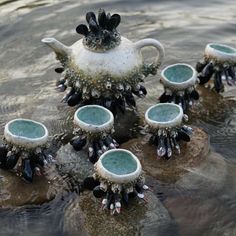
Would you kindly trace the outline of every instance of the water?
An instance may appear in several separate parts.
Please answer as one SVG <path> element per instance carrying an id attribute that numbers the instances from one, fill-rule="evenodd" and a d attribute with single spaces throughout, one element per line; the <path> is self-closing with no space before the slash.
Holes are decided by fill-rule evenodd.
<path id="1" fill-rule="evenodd" d="M 11 119 L 18 117 L 40 120 L 47 126 L 51 135 L 58 134 L 66 132 L 70 134 L 72 129 L 72 119 L 75 108 L 70 108 L 59 102 L 62 98 L 62 94 L 56 92 L 54 87 L 57 76 L 53 71 L 58 65 L 53 54 L 40 42 L 41 38 L 54 36 L 69 46 L 79 38 L 74 29 L 80 23 L 84 23 L 84 14 L 90 10 L 95 10 L 102 7 L 113 12 L 118 12 L 122 17 L 120 28 L 122 35 L 134 41 L 148 37 L 156 38 L 162 42 L 166 50 L 166 58 L 163 67 L 171 63 L 184 62 L 193 65 L 202 55 L 205 45 L 210 42 L 218 42 L 236 46 L 235 31 L 235 18 L 236 6 L 234 0 L 201 1 L 157 1 L 151 0 L 121 1 L 101 1 L 73 0 L 69 1 L 47 0 L 38 1 L 30 0 L 0 0 L 0 62 L 1 66 L 0 71 L 0 130 L 2 134 L 5 123 Z M 205 88 L 199 88 L 202 98 L 198 107 L 190 116 L 190 122 L 195 125 L 204 129 L 210 136 L 212 149 L 204 168 L 186 169 L 186 174 L 175 181 L 159 181 L 148 177 L 148 182 L 153 185 L 154 193 L 162 198 L 164 205 L 178 225 L 180 235 L 236 235 L 236 192 L 235 188 L 236 158 L 236 117 L 235 88 L 227 88 L 223 98 L 211 93 Z M 4 189 L 10 176 L 14 182 L 14 174 L 7 174 L 7 179 L 0 179 L 1 188 L 0 195 L 2 209 L 0 209 L 0 235 L 38 235 L 77 235 L 79 227 L 75 219 L 70 221 L 72 212 L 64 218 L 64 211 L 73 209 L 74 199 L 78 197 L 71 189 L 72 176 L 49 176 L 51 180 L 58 178 L 54 185 L 50 182 L 46 198 L 48 202 L 41 204 L 39 197 L 34 206 L 30 202 L 37 197 L 37 193 L 27 188 L 28 198 L 28 205 L 20 206 L 22 202 L 14 202 L 9 200 L 19 191 L 24 191 L 20 180 L 14 189 Z M 146 83 L 148 91 L 148 97 L 138 101 L 139 114 L 143 115 L 147 108 L 155 103 L 162 90 L 157 80 L 158 76 L 147 78 Z M 151 56 L 151 61 L 155 56 L 150 49 L 144 52 L 145 56 Z"/>

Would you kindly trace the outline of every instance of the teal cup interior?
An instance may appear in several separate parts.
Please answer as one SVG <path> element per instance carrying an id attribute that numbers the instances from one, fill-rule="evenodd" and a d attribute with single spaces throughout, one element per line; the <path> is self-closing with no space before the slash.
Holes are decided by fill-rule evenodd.
<path id="1" fill-rule="evenodd" d="M 193 74 L 193 70 L 189 66 L 181 64 L 177 64 L 172 66 L 171 66 L 165 69 L 164 74 L 165 78 L 171 82 L 178 83 L 182 83 L 186 81 L 187 81 L 192 78 Z"/>
<path id="2" fill-rule="evenodd" d="M 158 106 L 155 106 L 149 110 L 147 115 L 149 119 L 155 122 L 163 123 L 165 122 L 169 122 L 173 120 L 180 114 L 180 110 L 179 107 L 171 104 L 158 104 Z"/>
<path id="3" fill-rule="evenodd" d="M 226 46 L 227 45 L 215 44 L 210 44 L 210 47 L 214 49 L 223 53 L 232 54 L 236 54 L 236 50 L 234 48 Z"/>
<path id="4" fill-rule="evenodd" d="M 41 125 L 32 121 L 28 120 L 19 120 L 21 119 L 13 121 L 9 124 L 8 129 L 11 134 L 17 136 L 24 138 L 31 139 L 36 139 L 44 137 L 46 133 L 45 128 Z"/>
<path id="5" fill-rule="evenodd" d="M 78 111 L 76 115 L 79 120 L 89 125 L 98 126 L 104 125 L 105 124 L 110 121 L 111 117 L 109 113 L 101 107 L 101 108 L 97 106 L 86 106 Z"/>
<path id="6" fill-rule="evenodd" d="M 109 152 L 105 153 L 101 161 L 103 168 L 112 173 L 113 174 L 121 176 L 124 175 L 130 174 L 136 171 L 138 167 L 137 164 L 137 162 L 130 153 L 120 150 L 114 150 L 113 152 Z"/>

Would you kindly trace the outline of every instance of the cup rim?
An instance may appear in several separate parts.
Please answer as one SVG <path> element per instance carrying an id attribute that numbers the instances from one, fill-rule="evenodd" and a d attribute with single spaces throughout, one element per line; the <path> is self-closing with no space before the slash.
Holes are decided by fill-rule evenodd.
<path id="1" fill-rule="evenodd" d="M 74 115 L 74 123 L 80 127 L 82 129 L 89 132 L 94 132 L 105 131 L 109 130 L 113 127 L 114 121 L 114 117 L 111 111 L 106 108 L 102 106 L 96 105 L 88 105 L 81 107 L 77 109 Z M 89 108 L 98 108 L 102 110 L 108 114 L 109 116 L 109 120 L 104 123 L 100 125 L 89 124 L 89 123 L 83 121 L 78 117 L 78 113 L 82 110 Z"/>
<path id="2" fill-rule="evenodd" d="M 7 141 L 12 143 L 16 145 L 29 147 L 32 148 L 42 145 L 43 145 L 47 142 L 48 136 L 48 130 L 45 125 L 41 123 L 31 119 L 19 118 L 9 121 L 5 126 L 4 131 L 4 135 Z M 30 122 L 42 127 L 44 130 L 44 135 L 40 137 L 36 138 L 31 138 L 23 136 L 20 136 L 13 134 L 9 128 L 10 125 L 17 121 L 23 121 Z"/>
<path id="3" fill-rule="evenodd" d="M 102 154 L 101 156 L 95 165 L 99 175 L 103 178 L 115 183 L 121 183 L 119 184 L 131 182 L 139 177 L 142 171 L 141 163 L 140 162 L 138 158 L 131 152 L 125 149 L 111 149 L 113 150 L 109 150 Z M 110 171 L 103 166 L 102 161 L 108 154 L 109 154 L 114 152 L 124 152 L 129 154 L 136 162 L 137 166 L 136 170 L 131 173 L 128 174 L 118 175 Z"/>
<path id="4" fill-rule="evenodd" d="M 236 48 L 229 46 L 225 44 L 217 43 L 208 43 L 205 48 L 205 54 L 207 57 L 214 58 L 217 60 L 222 61 L 227 61 L 231 62 L 236 63 Z M 222 51 L 211 46 L 214 45 L 215 45 L 229 49 L 233 51 L 233 53 L 225 52 Z"/>
<path id="5" fill-rule="evenodd" d="M 145 114 L 145 119 L 148 125 L 153 128 L 168 128 L 175 127 L 181 124 L 182 123 L 183 115 L 183 110 L 181 106 L 173 103 L 159 103 L 157 104 L 152 106 L 148 108 Z M 149 112 L 157 107 L 163 107 L 166 106 L 171 106 L 179 109 L 177 110 L 179 111 L 177 116 L 171 120 L 167 121 L 156 121 L 150 118 L 149 113 Z"/>
<path id="6" fill-rule="evenodd" d="M 197 73 L 195 69 L 190 65 L 186 63 L 177 63 L 166 66 L 161 72 L 161 76 L 160 80 L 161 82 L 164 86 L 174 90 L 180 90 L 185 89 L 191 86 L 194 86 L 197 80 Z M 177 67 L 178 66 L 184 66 L 190 68 L 192 72 L 192 76 L 188 79 L 182 82 L 177 82 L 171 81 L 165 76 L 165 72 L 169 69 L 173 67 Z"/>

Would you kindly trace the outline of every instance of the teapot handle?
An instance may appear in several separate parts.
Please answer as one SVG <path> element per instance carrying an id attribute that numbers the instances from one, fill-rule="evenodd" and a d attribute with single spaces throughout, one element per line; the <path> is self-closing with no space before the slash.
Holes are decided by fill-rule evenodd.
<path id="1" fill-rule="evenodd" d="M 155 64 L 157 67 L 161 65 L 164 59 L 165 55 L 164 47 L 162 45 L 159 41 L 151 38 L 148 38 L 140 40 L 138 42 L 134 43 L 137 50 L 141 50 L 142 48 L 147 46 L 151 46 L 156 48 L 158 52 L 158 55 L 156 59 Z"/>

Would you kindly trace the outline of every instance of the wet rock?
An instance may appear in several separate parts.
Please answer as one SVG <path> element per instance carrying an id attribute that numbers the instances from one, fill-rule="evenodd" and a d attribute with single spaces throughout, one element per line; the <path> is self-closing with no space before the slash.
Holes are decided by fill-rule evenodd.
<path id="1" fill-rule="evenodd" d="M 166 210 L 161 203 L 152 192 L 147 192 L 146 195 L 149 203 L 141 203 L 134 199 L 128 207 L 124 207 L 120 215 L 111 216 L 109 211 L 104 211 L 101 209 L 101 205 L 90 192 L 84 192 L 80 197 L 76 199 L 70 207 L 65 213 L 64 232 L 71 232 L 72 226 L 74 231 L 73 235 L 77 235 L 79 231 L 84 235 L 155 235 L 179 235 L 175 224 Z M 75 228 L 76 225 L 77 231 Z"/>
<path id="2" fill-rule="evenodd" d="M 60 176 L 59 176 L 54 168 L 48 169 L 44 176 L 34 176 L 34 182 L 31 184 L 24 182 L 22 178 L 20 178 L 16 172 L 12 172 L 8 171 L 0 170 L 0 207 L 10 207 L 27 205 L 34 204 L 41 204 L 47 202 L 51 200 L 64 191 L 64 189 L 66 190 L 65 184 Z"/>
<path id="3" fill-rule="evenodd" d="M 156 151 L 156 147 L 148 143 L 150 136 L 151 135 L 147 135 L 141 138 L 134 139 L 127 142 L 121 145 L 121 148 L 127 149 L 131 151 L 139 158 L 146 173 L 159 180 L 166 182 L 174 182 L 179 179 L 182 174 L 186 173 L 186 168 L 198 166 L 201 162 L 205 160 L 209 151 L 209 140 L 208 136 L 205 132 L 198 128 L 194 127 L 193 134 L 190 143 L 181 143 L 181 154 L 179 155 L 175 153 L 172 158 L 168 161 L 161 159 L 157 159 Z"/>
<path id="4" fill-rule="evenodd" d="M 84 149 L 80 151 L 75 151 L 71 145 L 69 144 L 63 146 L 58 150 L 57 155 L 57 164 L 58 170 L 61 174 L 68 175 L 77 181 L 81 181 L 85 178 L 92 175 L 93 173 L 93 164 L 89 161 L 88 156 L 86 149 Z"/>

